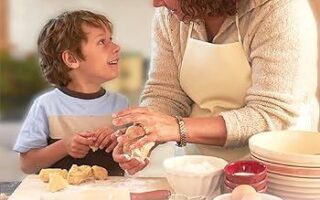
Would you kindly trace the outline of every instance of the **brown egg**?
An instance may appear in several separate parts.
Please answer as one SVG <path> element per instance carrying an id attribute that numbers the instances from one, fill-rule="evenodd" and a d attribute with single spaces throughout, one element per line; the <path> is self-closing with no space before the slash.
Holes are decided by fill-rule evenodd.
<path id="1" fill-rule="evenodd" d="M 262 200 L 262 199 L 259 195 L 259 193 L 252 193 L 248 194 L 245 194 L 242 198 L 241 200 Z"/>
<path id="2" fill-rule="evenodd" d="M 240 185 L 235 188 L 234 189 L 231 194 L 231 200 L 243 200 L 243 197 L 246 195 L 252 194 L 256 194 L 256 191 L 252 186 L 248 185 Z"/>

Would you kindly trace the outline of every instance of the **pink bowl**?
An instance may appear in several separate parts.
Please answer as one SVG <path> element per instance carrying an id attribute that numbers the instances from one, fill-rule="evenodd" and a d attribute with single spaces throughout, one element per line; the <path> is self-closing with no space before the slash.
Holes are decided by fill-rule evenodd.
<path id="1" fill-rule="evenodd" d="M 250 183 L 249 185 L 255 188 L 256 191 L 260 191 L 264 189 L 267 185 L 267 178 L 263 179 L 262 181 L 255 183 Z M 225 185 L 229 186 L 228 187 L 233 189 L 239 185 L 241 184 L 237 184 L 230 181 L 226 178 L 224 180 Z"/>
<path id="2" fill-rule="evenodd" d="M 251 161 L 237 161 L 229 164 L 224 168 L 224 172 L 226 179 L 227 179 L 231 182 L 237 184 L 251 184 L 260 182 L 265 179 L 266 179 L 267 173 L 267 169 L 265 165 L 259 162 L 249 160 Z"/>

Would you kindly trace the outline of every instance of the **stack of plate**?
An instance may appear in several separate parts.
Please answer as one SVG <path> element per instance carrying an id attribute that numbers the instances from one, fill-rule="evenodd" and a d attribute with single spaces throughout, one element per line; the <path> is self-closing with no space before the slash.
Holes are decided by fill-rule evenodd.
<path id="1" fill-rule="evenodd" d="M 249 141 L 249 146 L 252 158 L 266 165 L 268 175 L 267 192 L 279 196 L 286 200 L 313 200 L 320 199 L 320 133 L 313 132 L 291 131 L 279 131 L 277 132 L 267 132 L 258 134 L 251 137 Z"/>

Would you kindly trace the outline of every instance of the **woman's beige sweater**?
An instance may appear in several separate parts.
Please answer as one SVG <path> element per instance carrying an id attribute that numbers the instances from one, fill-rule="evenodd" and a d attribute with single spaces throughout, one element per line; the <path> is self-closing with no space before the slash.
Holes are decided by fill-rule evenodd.
<path id="1" fill-rule="evenodd" d="M 238 13 L 240 18 L 240 32 L 243 39 L 243 47 L 252 69 L 252 85 L 247 91 L 244 107 L 219 113 L 225 120 L 227 131 L 226 147 L 237 147 L 245 145 L 251 135 L 268 130 L 286 129 L 292 127 L 300 129 L 317 130 L 319 107 L 316 99 L 317 73 L 317 27 L 307 0 L 240 0 Z M 141 101 L 141 106 L 151 106 L 152 108 L 171 115 L 181 115 L 185 117 L 190 115 L 193 102 L 180 87 L 179 80 L 179 72 L 187 39 L 188 25 L 178 21 L 166 8 L 159 8 L 156 12 L 153 23 L 151 66 L 150 67 L 149 76 L 142 94 Z M 229 17 L 223 24 L 218 33 L 213 39 L 213 43 L 219 44 L 237 42 L 237 29 L 235 23 L 235 17 Z M 203 21 L 194 25 L 193 38 L 208 41 Z M 221 86 L 212 85 L 212 90 Z M 190 81 L 191 85 L 196 79 Z"/>

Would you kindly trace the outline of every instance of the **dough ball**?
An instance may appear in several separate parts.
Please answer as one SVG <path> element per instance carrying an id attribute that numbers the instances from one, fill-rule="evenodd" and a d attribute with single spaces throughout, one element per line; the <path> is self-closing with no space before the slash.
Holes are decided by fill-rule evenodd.
<path id="1" fill-rule="evenodd" d="M 124 144 L 123 151 L 125 155 L 126 155 L 128 159 L 134 158 L 142 162 L 147 158 L 150 152 L 150 151 L 155 144 L 155 142 L 149 142 L 142 146 L 142 147 L 134 149 L 130 151 L 128 149 L 131 144 Z M 133 126 L 128 127 L 125 134 L 130 135 L 130 134 L 134 134 L 134 132 L 139 131 L 136 129 L 142 129 L 141 127 L 133 125 Z M 137 139 L 139 139 L 138 137 Z"/>
<path id="2" fill-rule="evenodd" d="M 92 169 L 90 166 L 86 165 L 76 166 L 78 165 L 72 165 L 72 166 L 69 171 L 67 179 L 69 184 L 78 185 L 86 181 L 92 177 L 93 176 Z"/>
<path id="3" fill-rule="evenodd" d="M 54 173 L 63 175 L 61 176 L 66 179 L 67 177 L 68 171 L 64 169 L 54 168 L 48 168 L 46 169 L 41 169 L 41 170 L 39 174 L 40 178 L 43 182 L 48 182 L 49 180 L 49 174 L 53 174 Z"/>
<path id="4" fill-rule="evenodd" d="M 55 192 L 63 189 L 68 186 L 68 183 L 66 179 L 59 173 L 53 173 L 49 174 L 49 180 L 48 187 L 47 187 L 50 192 Z"/>
<path id="5" fill-rule="evenodd" d="M 108 175 L 108 171 L 105 168 L 95 165 L 93 166 L 92 167 L 93 175 L 96 180 L 103 180 L 107 179 Z"/>

